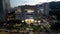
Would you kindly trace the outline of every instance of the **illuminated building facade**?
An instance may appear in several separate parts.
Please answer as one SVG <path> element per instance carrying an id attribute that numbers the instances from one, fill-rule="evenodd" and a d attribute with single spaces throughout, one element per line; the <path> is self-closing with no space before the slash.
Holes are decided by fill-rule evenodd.
<path id="1" fill-rule="evenodd" d="M 38 11 L 36 6 L 32 5 L 33 6 L 27 5 L 23 5 L 25 6 L 18 6 L 20 7 L 16 8 L 15 13 L 15 18 L 16 20 L 20 20 L 31 19 L 37 20 L 41 17 L 40 14 L 41 16 L 40 12 L 41 11 Z"/>

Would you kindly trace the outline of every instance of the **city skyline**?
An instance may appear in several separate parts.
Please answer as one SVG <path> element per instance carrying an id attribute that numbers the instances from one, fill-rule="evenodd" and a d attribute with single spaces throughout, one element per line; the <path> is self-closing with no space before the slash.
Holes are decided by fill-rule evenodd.
<path id="1" fill-rule="evenodd" d="M 37 0 L 39 1 L 35 0 L 10 0 L 11 7 L 17 7 L 18 6 L 27 4 L 28 5 L 33 5 L 40 4 L 46 2 L 56 1 L 60 1 L 60 0 Z"/>

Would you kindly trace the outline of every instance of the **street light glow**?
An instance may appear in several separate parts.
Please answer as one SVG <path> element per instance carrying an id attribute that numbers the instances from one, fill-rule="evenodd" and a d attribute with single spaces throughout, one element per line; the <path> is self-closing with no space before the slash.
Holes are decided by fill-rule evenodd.
<path id="1" fill-rule="evenodd" d="M 34 19 L 25 19 L 25 22 L 28 24 L 30 24 L 34 22 Z"/>

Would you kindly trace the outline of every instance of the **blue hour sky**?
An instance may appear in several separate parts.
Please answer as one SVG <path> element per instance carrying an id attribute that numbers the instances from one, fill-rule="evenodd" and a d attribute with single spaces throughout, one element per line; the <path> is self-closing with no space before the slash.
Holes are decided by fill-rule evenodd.
<path id="1" fill-rule="evenodd" d="M 56 1 L 60 1 L 60 0 L 10 0 L 11 7 L 14 7 L 27 4 L 28 5 L 33 5 L 42 3 L 47 2 Z"/>

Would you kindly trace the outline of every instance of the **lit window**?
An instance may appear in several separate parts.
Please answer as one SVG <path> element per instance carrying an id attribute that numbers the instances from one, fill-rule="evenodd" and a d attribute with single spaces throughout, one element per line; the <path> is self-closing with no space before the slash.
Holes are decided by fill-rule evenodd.
<path id="1" fill-rule="evenodd" d="M 27 10 L 28 14 L 29 13 L 35 12 L 32 10 Z"/>
<path id="2" fill-rule="evenodd" d="M 21 9 L 16 9 L 15 13 L 17 13 L 21 12 Z"/>
<path id="3" fill-rule="evenodd" d="M 24 22 L 24 20 L 21 21 Z"/>
<path id="4" fill-rule="evenodd" d="M 36 23 L 38 21 L 33 21 Z"/>
<path id="5" fill-rule="evenodd" d="M 40 9 L 42 14 L 43 12 L 44 14 L 44 9 Z"/>
<path id="6" fill-rule="evenodd" d="M 38 24 L 39 23 L 42 21 L 38 20 Z"/>
<path id="7" fill-rule="evenodd" d="M 24 9 L 29 13 L 35 12 L 33 11 L 35 10 L 28 9 Z"/>

